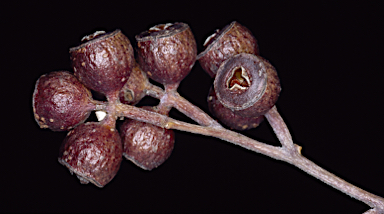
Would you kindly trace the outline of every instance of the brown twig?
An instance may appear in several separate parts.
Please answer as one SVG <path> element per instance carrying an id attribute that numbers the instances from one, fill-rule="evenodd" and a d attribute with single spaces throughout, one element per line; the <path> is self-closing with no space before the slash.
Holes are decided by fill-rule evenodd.
<path id="1" fill-rule="evenodd" d="M 284 161 L 297 167 L 327 184 L 343 192 L 348 195 L 369 205 L 372 209 L 365 213 L 384 213 L 384 198 L 377 196 L 366 191 L 351 184 L 331 173 L 325 170 L 301 155 L 301 147 L 293 143 L 292 138 L 286 125 L 277 110 L 275 106 L 265 115 L 282 145 L 282 147 L 277 147 L 266 144 L 247 137 L 236 132 L 231 131 L 224 128 L 200 109 L 187 101 L 178 94 L 176 90 L 167 90 L 164 92 L 161 88 L 149 84 L 147 90 L 147 94 L 159 99 L 177 109 L 201 125 L 196 125 L 176 120 L 164 115 L 142 109 L 132 106 L 116 103 L 115 112 L 115 116 L 122 116 L 152 124 L 168 129 L 173 129 L 215 137 L 278 160 Z"/>
<path id="2" fill-rule="evenodd" d="M 158 99 L 162 102 L 167 102 L 173 107 L 199 124 L 205 126 L 213 126 L 222 127 L 218 122 L 214 120 L 207 114 L 199 108 L 194 105 L 184 98 L 180 96 L 176 90 L 167 90 L 165 91 L 159 87 L 148 83 L 146 90 L 146 94 L 150 96 Z"/>

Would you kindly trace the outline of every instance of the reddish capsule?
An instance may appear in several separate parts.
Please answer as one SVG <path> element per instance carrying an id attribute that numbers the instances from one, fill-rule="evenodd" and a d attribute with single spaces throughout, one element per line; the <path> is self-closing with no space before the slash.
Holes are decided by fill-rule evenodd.
<path id="1" fill-rule="evenodd" d="M 63 131 L 71 129 L 77 125 L 84 122 L 89 116 L 91 111 L 95 109 L 95 104 L 92 98 L 91 92 L 81 83 L 78 80 L 72 73 L 65 71 L 58 71 L 43 75 L 37 80 L 33 95 L 33 110 L 35 119 L 41 128 L 49 128 L 54 131 Z"/>
<path id="2" fill-rule="evenodd" d="M 86 184 L 90 182 L 99 187 L 103 187 L 112 180 L 118 171 L 122 160 L 122 146 L 121 139 L 117 131 L 101 124 L 102 123 L 91 122 L 90 122 L 77 126 L 74 130 L 70 131 L 64 140 L 60 149 L 58 161 L 69 169 L 71 173 L 75 173 L 80 180 L 81 183 Z"/>
<path id="3" fill-rule="evenodd" d="M 176 23 L 172 24 L 162 24 L 154 26 L 147 31 L 145 31 L 136 36 L 138 48 L 138 61 L 144 71 L 147 73 L 148 77 L 162 84 L 172 84 L 180 82 L 184 77 L 188 75 L 192 68 L 196 60 L 197 51 L 195 39 L 189 26 L 184 23 Z"/>
<path id="4" fill-rule="evenodd" d="M 146 88 L 149 84 L 148 79 L 146 73 L 142 70 L 138 64 L 136 64 L 132 71 L 128 80 L 120 91 L 119 96 L 120 102 L 126 104 L 134 105 L 138 103 L 146 94 Z"/>
<path id="5" fill-rule="evenodd" d="M 242 53 L 232 57 L 222 63 L 217 72 L 214 82 L 214 88 L 218 101 L 224 106 L 236 112 L 236 114 L 246 117 L 257 117 L 264 114 L 275 105 L 281 90 L 280 83 L 277 73 L 273 66 L 266 60 L 256 55 Z"/>
<path id="6" fill-rule="evenodd" d="M 214 88 L 211 88 L 207 99 L 209 110 L 213 115 L 215 117 L 221 122 L 227 126 L 233 129 L 242 131 L 244 130 L 248 130 L 254 128 L 255 128 L 264 120 L 264 116 L 263 115 L 256 117 L 244 117 L 239 115 L 234 111 L 230 109 L 225 107 L 218 101 L 215 93 L 213 89 Z"/>
<path id="7" fill-rule="evenodd" d="M 70 50 L 72 65 L 75 76 L 84 84 L 91 89 L 106 95 L 113 92 L 120 90 L 127 81 L 134 63 L 135 63 L 133 49 L 129 40 L 119 29 L 112 32 L 105 34 L 98 32 L 84 38 L 86 42 L 76 47 L 71 48 Z"/>
<path id="8" fill-rule="evenodd" d="M 146 170 L 151 170 L 161 165 L 164 161 L 168 159 L 171 154 L 174 147 L 174 131 L 162 128 L 151 124 L 138 121 L 134 120 L 126 120 L 120 128 L 120 131 L 124 150 L 123 154 L 125 158 L 131 161 L 140 167 Z M 150 110 L 150 107 L 145 109 Z"/>
<path id="9" fill-rule="evenodd" d="M 249 29 L 235 21 L 226 26 L 221 30 L 215 33 L 207 38 L 204 44 L 205 50 L 198 55 L 197 58 L 201 66 L 211 77 L 215 76 L 220 65 L 224 61 L 231 57 L 240 53 L 246 53 L 258 55 L 259 53 L 257 42 L 256 38 L 252 34 Z"/>

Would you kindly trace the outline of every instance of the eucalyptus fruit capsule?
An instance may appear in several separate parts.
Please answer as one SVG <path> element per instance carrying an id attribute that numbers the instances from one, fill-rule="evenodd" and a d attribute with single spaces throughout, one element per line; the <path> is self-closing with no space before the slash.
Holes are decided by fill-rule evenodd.
<path id="1" fill-rule="evenodd" d="M 264 114 L 275 105 L 281 90 L 280 83 L 276 70 L 268 61 L 259 56 L 242 53 L 228 59 L 222 63 L 217 72 L 214 82 L 214 88 L 217 98 L 222 105 L 236 112 L 236 114 L 246 117 L 257 117 Z"/>
<path id="2" fill-rule="evenodd" d="M 148 77 L 162 84 L 173 84 L 178 83 L 188 75 L 192 68 L 196 60 L 197 51 L 196 42 L 191 30 L 187 24 L 178 22 L 171 24 L 163 24 L 157 25 L 143 32 L 136 36 L 137 43 L 138 47 L 137 51 L 138 55 L 138 61 L 143 70 L 147 73 Z"/>
<path id="3" fill-rule="evenodd" d="M 260 123 L 264 120 L 264 116 L 262 115 L 254 117 L 246 117 L 236 114 L 236 111 L 232 111 L 232 110 L 223 106 L 217 99 L 217 97 L 213 88 L 211 88 L 207 99 L 209 110 L 212 114 L 215 117 L 221 122 L 227 126 L 232 129 L 243 131 L 244 130 L 248 130 L 254 128 L 255 128 L 260 125 Z"/>
<path id="4" fill-rule="evenodd" d="M 41 76 L 36 83 L 33 95 L 33 110 L 35 119 L 41 128 L 48 128 L 54 131 L 64 131 L 69 130 L 82 123 L 88 118 L 92 110 L 96 109 L 96 105 L 92 97 L 90 90 L 83 85 L 73 74 L 67 71 L 55 71 Z"/>
<path id="5" fill-rule="evenodd" d="M 120 128 L 120 132 L 123 145 L 123 156 L 141 168 L 147 170 L 151 170 L 159 166 L 165 162 L 170 156 L 173 150 L 174 146 L 175 138 L 174 131 L 169 129 L 162 128 L 151 124 L 139 121 L 133 120 L 126 120 Z M 154 111 L 152 107 L 144 106 L 143 108 L 150 111 Z"/>
<path id="6" fill-rule="evenodd" d="M 79 179 L 81 183 L 86 184 L 90 182 L 99 187 L 103 187 L 112 180 L 119 170 L 122 159 L 122 146 L 121 139 L 117 130 L 96 122 L 89 122 L 82 124 L 69 132 L 62 144 L 60 149 L 58 161 L 69 169 L 71 173 L 75 173 Z"/>
<path id="7" fill-rule="evenodd" d="M 219 30 L 207 38 L 204 44 L 205 50 L 198 55 L 197 58 L 202 68 L 213 78 L 216 74 L 218 69 L 223 61 L 224 61 L 231 57 L 240 53 L 247 53 L 257 55 L 259 54 L 258 46 L 257 41 L 249 29 L 235 21 L 225 26 L 222 30 Z"/>
<path id="8" fill-rule="evenodd" d="M 110 33 L 96 32 L 93 34 L 83 38 L 84 43 L 76 47 L 70 48 L 70 52 L 73 70 L 75 75 L 84 85 L 93 90 L 101 93 L 105 95 L 118 91 L 122 88 L 128 79 L 135 62 L 133 49 L 129 40 L 120 30 L 116 30 Z"/>

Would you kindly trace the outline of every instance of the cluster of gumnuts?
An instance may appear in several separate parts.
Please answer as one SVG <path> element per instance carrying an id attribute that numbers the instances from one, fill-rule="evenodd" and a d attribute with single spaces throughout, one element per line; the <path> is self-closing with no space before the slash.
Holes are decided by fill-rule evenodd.
<path id="1" fill-rule="evenodd" d="M 232 22 L 206 39 L 203 52 L 197 55 L 196 42 L 189 26 L 184 23 L 163 24 L 155 26 L 135 37 L 137 42 L 136 59 L 131 43 L 119 29 L 109 33 L 98 31 L 82 39 L 82 44 L 69 50 L 73 71 L 57 71 L 42 75 L 37 81 L 33 95 L 33 110 L 35 119 L 41 128 L 48 128 L 54 131 L 69 131 L 60 148 L 58 160 L 80 179 L 81 183 L 92 183 L 99 187 L 105 186 L 116 174 L 124 157 L 144 169 L 151 170 L 162 164 L 170 155 L 174 146 L 174 131 L 136 120 L 126 119 L 117 130 L 116 121 L 121 115 L 116 114 L 119 105 L 135 105 L 146 95 L 157 97 L 160 101 L 159 105 L 140 107 L 147 112 L 154 112 L 166 116 L 175 103 L 165 102 L 163 98 L 176 91 L 179 83 L 188 75 L 197 59 L 201 66 L 215 81 L 207 99 L 210 112 L 225 125 L 235 130 L 245 130 L 258 126 L 263 119 L 263 115 L 273 107 L 281 90 L 276 71 L 270 63 L 259 55 L 257 41 L 249 30 L 237 22 Z M 149 78 L 163 85 L 164 91 L 149 92 Z M 104 112 L 97 122 L 85 122 L 92 111 Z M 93 99 L 91 91 L 103 94 L 106 98 L 106 102 Z M 192 118 L 195 109 L 186 107 L 183 112 Z M 207 125 L 203 120 L 200 124 Z"/>

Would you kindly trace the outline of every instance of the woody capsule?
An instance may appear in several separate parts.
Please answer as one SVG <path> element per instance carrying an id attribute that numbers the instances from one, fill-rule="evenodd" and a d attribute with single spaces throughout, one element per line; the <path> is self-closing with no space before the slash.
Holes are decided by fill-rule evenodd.
<path id="1" fill-rule="evenodd" d="M 275 104 L 281 91 L 280 81 L 274 67 L 264 58 L 252 54 L 242 53 L 234 56 L 228 59 L 221 64 L 217 72 L 214 82 L 214 89 L 216 93 L 217 99 L 222 105 L 231 110 L 236 114 L 245 117 L 256 117 L 261 116 L 268 112 Z"/>
<path id="2" fill-rule="evenodd" d="M 189 74 L 196 60 L 197 51 L 196 42 L 189 26 L 185 23 L 175 22 L 177 23 L 160 24 L 150 28 L 150 29 L 141 33 L 135 37 L 137 41 L 137 47 L 138 61 L 141 67 L 151 79 L 162 84 L 177 84 Z"/>
<path id="3" fill-rule="evenodd" d="M 84 43 L 76 47 L 70 48 L 70 55 L 75 76 L 87 87 L 103 94 L 108 98 L 112 92 L 114 93 L 121 89 L 127 81 L 135 62 L 133 49 L 129 40 L 119 29 L 106 34 L 104 31 L 98 31 L 81 39 Z"/>
<path id="4" fill-rule="evenodd" d="M 234 21 L 224 27 L 220 30 L 218 30 L 207 38 L 204 43 L 204 51 L 198 54 L 197 59 L 202 67 L 212 78 L 216 75 L 217 71 L 221 64 L 223 62 L 233 56 L 240 53 L 247 53 L 257 55 L 259 55 L 259 49 L 256 38 L 253 35 L 249 29 L 237 22 Z"/>

